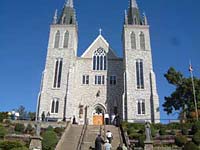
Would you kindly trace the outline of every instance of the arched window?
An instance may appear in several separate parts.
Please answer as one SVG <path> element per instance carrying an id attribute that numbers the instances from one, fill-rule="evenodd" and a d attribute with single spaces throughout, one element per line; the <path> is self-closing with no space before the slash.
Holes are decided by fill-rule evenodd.
<path id="1" fill-rule="evenodd" d="M 131 47 L 132 49 L 136 49 L 136 40 L 135 33 L 133 31 L 131 34 Z"/>
<path id="2" fill-rule="evenodd" d="M 61 80 L 62 70 L 63 61 L 62 58 L 57 58 L 59 59 L 56 59 L 55 67 L 54 78 L 53 87 L 56 88 L 60 88 L 61 84 Z"/>
<path id="3" fill-rule="evenodd" d="M 68 30 L 67 32 L 66 30 L 64 37 L 63 49 L 64 48 L 68 48 L 69 34 Z"/>
<path id="4" fill-rule="evenodd" d="M 51 113 L 54 113 L 55 103 L 54 99 L 52 102 L 51 109 Z"/>
<path id="5" fill-rule="evenodd" d="M 56 102 L 55 113 L 58 113 L 59 105 L 59 101 L 57 100 Z"/>
<path id="6" fill-rule="evenodd" d="M 144 115 L 145 113 L 145 100 L 142 99 L 137 101 L 138 115 Z"/>
<path id="7" fill-rule="evenodd" d="M 140 35 L 140 48 L 143 50 L 145 50 L 145 36 L 143 32 L 141 32 Z"/>
<path id="8" fill-rule="evenodd" d="M 137 59 L 136 62 L 136 70 L 137 84 L 137 89 L 144 89 L 144 80 L 143 65 L 143 60 L 141 59 Z"/>
<path id="9" fill-rule="evenodd" d="M 59 99 L 58 98 L 54 98 L 51 105 L 51 113 L 58 113 L 59 109 Z"/>
<path id="10" fill-rule="evenodd" d="M 57 31 L 55 36 L 54 47 L 55 48 L 59 48 L 60 34 L 60 33 L 61 32 Z"/>
<path id="11" fill-rule="evenodd" d="M 106 53 L 104 49 L 102 48 L 97 49 L 94 53 L 93 60 L 93 70 L 106 70 L 106 65 L 107 67 L 106 62 L 107 62 L 106 59 Z"/>

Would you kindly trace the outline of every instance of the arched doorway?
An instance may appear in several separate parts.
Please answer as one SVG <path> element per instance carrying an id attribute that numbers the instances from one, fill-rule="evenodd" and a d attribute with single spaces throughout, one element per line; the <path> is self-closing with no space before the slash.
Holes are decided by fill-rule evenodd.
<path id="1" fill-rule="evenodd" d="M 104 120 L 105 108 L 100 104 L 99 104 L 94 107 L 93 116 L 93 125 L 103 125 L 104 124 Z"/>

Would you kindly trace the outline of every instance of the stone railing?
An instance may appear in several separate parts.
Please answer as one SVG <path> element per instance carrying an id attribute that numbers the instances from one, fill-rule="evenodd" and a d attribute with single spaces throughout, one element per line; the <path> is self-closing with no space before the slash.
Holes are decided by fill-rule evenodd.
<path id="1" fill-rule="evenodd" d="M 72 124 L 68 123 L 63 134 L 62 134 L 61 138 L 56 146 L 55 150 L 60 150 L 63 143 L 65 139 L 67 133 L 71 126 L 71 125 Z"/>

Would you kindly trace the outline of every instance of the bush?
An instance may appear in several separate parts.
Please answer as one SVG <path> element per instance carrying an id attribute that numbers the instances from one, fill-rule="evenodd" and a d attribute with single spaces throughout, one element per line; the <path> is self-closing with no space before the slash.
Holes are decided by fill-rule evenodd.
<path id="1" fill-rule="evenodd" d="M 183 150 L 199 150 L 198 146 L 196 145 L 192 142 L 187 142 L 189 143 L 185 144 Z"/>
<path id="2" fill-rule="evenodd" d="M 11 150 L 15 148 L 17 148 L 21 150 L 23 150 L 21 149 L 25 146 L 23 144 L 17 141 L 3 141 L 1 142 L 0 143 L 0 149 L 3 150 Z"/>
<path id="3" fill-rule="evenodd" d="M 15 126 L 14 130 L 17 132 L 23 133 L 25 129 L 25 128 L 24 124 L 18 123 L 16 123 Z"/>
<path id="4" fill-rule="evenodd" d="M 58 138 L 55 132 L 53 131 L 47 131 L 43 133 L 42 136 L 43 137 L 42 144 L 42 149 L 45 150 L 54 150 L 56 145 L 58 141 Z"/>
<path id="5" fill-rule="evenodd" d="M 138 138 L 138 143 L 135 145 L 138 147 L 144 147 L 145 136 L 143 135 Z"/>
<path id="6" fill-rule="evenodd" d="M 195 133 L 192 139 L 195 144 L 200 145 L 200 129 L 199 131 Z"/>
<path id="7" fill-rule="evenodd" d="M 28 124 L 25 130 L 27 132 L 25 133 L 32 134 L 34 130 L 34 129 L 31 124 Z"/>
<path id="8" fill-rule="evenodd" d="M 192 125 L 192 134 L 194 134 L 199 131 L 197 130 L 200 130 L 200 121 L 196 122 Z"/>
<path id="9" fill-rule="evenodd" d="M 3 122 L 4 119 L 8 119 L 8 112 L 0 112 L 0 122 Z"/>
<path id="10" fill-rule="evenodd" d="M 165 129 L 163 128 L 162 127 L 159 131 L 159 134 L 162 135 L 166 135 L 167 134 Z"/>
<path id="11" fill-rule="evenodd" d="M 0 139 L 3 139 L 7 133 L 7 132 L 6 128 L 1 125 L 0 126 Z"/>
<path id="12" fill-rule="evenodd" d="M 188 135 L 189 133 L 188 129 L 186 127 L 182 127 L 181 132 L 183 135 Z"/>
<path id="13" fill-rule="evenodd" d="M 157 133 L 156 129 L 152 126 L 151 127 L 151 133 L 152 137 L 155 137 Z"/>
<path id="14" fill-rule="evenodd" d="M 170 135 L 176 135 L 176 131 L 175 130 L 171 130 Z"/>
<path id="15" fill-rule="evenodd" d="M 130 139 L 137 139 L 142 135 L 136 132 L 134 132 L 129 134 Z"/>
<path id="16" fill-rule="evenodd" d="M 53 130 L 56 132 L 57 136 L 61 137 L 63 132 L 64 132 L 64 128 L 60 127 L 57 127 Z"/>
<path id="17" fill-rule="evenodd" d="M 181 124 L 179 123 L 169 123 L 166 127 L 166 129 L 171 130 L 172 129 L 176 129 L 176 130 L 181 128 Z"/>
<path id="18" fill-rule="evenodd" d="M 13 148 L 10 150 L 30 150 L 26 147 L 19 147 L 17 148 Z"/>
<path id="19" fill-rule="evenodd" d="M 177 146 L 181 147 L 187 143 L 187 137 L 183 136 L 179 136 L 175 137 L 175 143 Z"/>
<path id="20" fill-rule="evenodd" d="M 55 129 L 50 125 L 49 125 L 46 130 L 49 131 L 53 131 Z"/>

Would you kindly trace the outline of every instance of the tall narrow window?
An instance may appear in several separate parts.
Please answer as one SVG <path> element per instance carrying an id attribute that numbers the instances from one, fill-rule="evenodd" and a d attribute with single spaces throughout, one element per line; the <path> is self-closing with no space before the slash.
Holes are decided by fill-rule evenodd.
<path id="1" fill-rule="evenodd" d="M 95 85 L 104 85 L 105 83 L 105 76 L 103 75 L 95 75 Z"/>
<path id="2" fill-rule="evenodd" d="M 89 84 L 89 75 L 83 75 L 82 78 L 82 84 L 85 84 L 83 85 Z"/>
<path id="3" fill-rule="evenodd" d="M 64 37 L 63 49 L 64 48 L 68 48 L 69 34 L 68 30 L 67 32 L 66 30 Z"/>
<path id="4" fill-rule="evenodd" d="M 133 31 L 131 34 L 131 47 L 132 49 L 136 49 L 136 40 L 135 33 Z"/>
<path id="5" fill-rule="evenodd" d="M 54 47 L 55 48 L 59 48 L 60 37 L 60 33 L 61 32 L 57 31 L 55 36 Z"/>
<path id="6" fill-rule="evenodd" d="M 62 67 L 63 63 L 62 58 L 60 58 L 56 60 L 55 68 L 54 77 L 53 87 L 56 88 L 60 88 L 61 84 L 62 69 Z"/>
<path id="7" fill-rule="evenodd" d="M 107 64 L 106 59 L 106 53 L 104 49 L 100 48 L 98 49 L 94 52 L 93 61 L 93 70 L 106 70 L 106 62 Z"/>
<path id="8" fill-rule="evenodd" d="M 58 113 L 59 109 L 59 99 L 58 98 L 54 98 L 52 102 L 51 109 L 51 113 Z"/>
<path id="9" fill-rule="evenodd" d="M 110 84 L 112 85 L 116 85 L 116 76 L 110 76 Z"/>
<path id="10" fill-rule="evenodd" d="M 137 84 L 137 88 L 140 89 L 144 89 L 144 77 L 143 73 L 144 75 L 143 70 L 143 60 L 139 59 L 137 60 L 136 61 L 136 70 Z"/>
<path id="11" fill-rule="evenodd" d="M 54 113 L 55 101 L 53 99 L 51 107 L 51 113 Z"/>
<path id="12" fill-rule="evenodd" d="M 139 115 L 144 115 L 145 113 L 145 100 L 138 100 L 137 104 L 138 112 Z"/>
<path id="13" fill-rule="evenodd" d="M 145 50 L 145 36 L 143 32 L 141 32 L 140 35 L 140 48 L 143 50 Z"/>
<path id="14" fill-rule="evenodd" d="M 59 105 L 59 101 L 57 100 L 56 102 L 55 113 L 58 113 Z"/>

